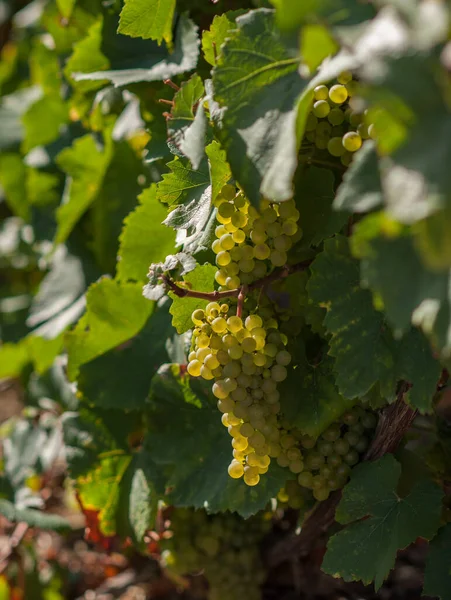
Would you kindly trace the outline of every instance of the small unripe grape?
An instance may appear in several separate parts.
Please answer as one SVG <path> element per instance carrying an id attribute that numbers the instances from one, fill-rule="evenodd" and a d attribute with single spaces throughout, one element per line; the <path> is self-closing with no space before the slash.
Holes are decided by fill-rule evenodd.
<path id="1" fill-rule="evenodd" d="M 245 467 L 244 470 L 244 479 L 245 483 L 249 486 L 254 486 L 258 484 L 260 479 L 260 476 L 256 467 Z"/>
<path id="2" fill-rule="evenodd" d="M 192 314 L 192 320 L 195 325 L 201 325 L 203 322 L 205 318 L 205 314 L 204 310 L 200 309 L 196 309 Z"/>
<path id="3" fill-rule="evenodd" d="M 224 250 L 219 239 L 216 239 L 212 244 L 212 249 L 215 254 L 218 254 Z"/>
<path id="4" fill-rule="evenodd" d="M 329 114 L 330 110 L 330 106 L 327 101 L 323 100 L 319 100 L 314 103 L 313 108 L 313 114 L 318 118 L 323 118 L 327 116 Z"/>
<path id="5" fill-rule="evenodd" d="M 197 360 L 192 360 L 188 365 L 187 370 L 190 375 L 194 377 L 200 376 L 202 366 L 201 362 Z"/>
<path id="6" fill-rule="evenodd" d="M 286 235 L 292 236 L 297 232 L 298 228 L 297 224 L 293 221 L 289 220 L 290 221 L 285 221 L 282 226 L 283 233 Z"/>
<path id="7" fill-rule="evenodd" d="M 212 380 L 214 377 L 210 369 L 204 365 L 201 368 L 200 374 L 203 379 L 208 380 Z"/>
<path id="8" fill-rule="evenodd" d="M 216 264 L 219 266 L 224 266 L 228 265 L 231 261 L 231 256 L 229 252 L 225 251 L 222 251 L 217 254 L 216 259 Z"/>
<path id="9" fill-rule="evenodd" d="M 221 400 L 222 400 L 228 397 L 228 393 L 226 389 L 222 380 L 218 380 L 213 384 L 212 391 L 215 397 Z"/>
<path id="10" fill-rule="evenodd" d="M 279 266 L 283 266 L 285 265 L 287 260 L 287 256 L 286 252 L 275 250 L 273 250 L 270 255 L 270 260 L 273 265 L 277 267 Z"/>
<path id="11" fill-rule="evenodd" d="M 222 317 L 216 317 L 212 322 L 211 324 L 212 328 L 215 333 L 223 333 L 227 328 L 227 321 Z"/>
<path id="12" fill-rule="evenodd" d="M 329 152 L 332 156 L 338 157 L 342 156 L 345 152 L 345 148 L 343 146 L 342 142 L 342 138 L 338 137 L 334 137 L 330 139 L 328 143 L 327 148 Z"/>
<path id="13" fill-rule="evenodd" d="M 278 382 L 282 382 L 283 381 L 287 378 L 287 369 L 283 366 L 278 364 L 278 365 L 273 366 L 271 369 L 271 377 L 274 381 Z"/>
<path id="14" fill-rule="evenodd" d="M 334 444 L 334 451 L 338 454 L 342 456 L 346 454 L 349 450 L 349 443 L 343 438 L 337 440 Z"/>
<path id="15" fill-rule="evenodd" d="M 227 233 L 221 237 L 219 241 L 221 246 L 223 250 L 227 251 L 232 249 L 234 247 L 235 243 L 231 234 Z"/>
<path id="16" fill-rule="evenodd" d="M 205 308 L 205 313 L 208 317 L 217 316 L 217 313 L 221 312 L 220 311 L 220 305 L 216 302 L 209 302 Z"/>
<path id="17" fill-rule="evenodd" d="M 254 248 L 254 257 L 259 260 L 266 260 L 270 255 L 270 249 L 268 245 L 264 243 L 263 243 L 256 245 Z"/>
<path id="18" fill-rule="evenodd" d="M 228 473 L 232 478 L 237 479 L 243 476 L 244 474 L 244 467 L 241 462 L 237 461 L 239 460 L 233 459 L 228 468 Z"/>
<path id="19" fill-rule="evenodd" d="M 343 137 L 342 142 L 345 149 L 349 152 L 354 152 L 358 150 L 362 145 L 362 139 L 360 135 L 356 132 L 347 132 Z"/>
<path id="20" fill-rule="evenodd" d="M 336 107 L 331 109 L 330 113 L 328 115 L 328 120 L 333 126 L 337 126 L 341 125 L 344 121 L 345 117 L 344 113 L 342 109 L 338 107 Z"/>
<path id="21" fill-rule="evenodd" d="M 314 88 L 314 98 L 317 100 L 327 100 L 327 99 L 329 95 L 329 91 L 326 85 L 319 85 Z"/>
<path id="22" fill-rule="evenodd" d="M 219 215 L 224 218 L 230 219 L 234 213 L 234 208 L 232 204 L 228 202 L 223 202 L 218 208 L 218 215 Z"/>
<path id="23" fill-rule="evenodd" d="M 341 84 L 345 85 L 349 83 L 352 79 L 352 73 L 349 71 L 344 71 L 337 77 L 337 81 Z"/>
<path id="24" fill-rule="evenodd" d="M 340 84 L 338 84 L 331 87 L 329 91 L 329 98 L 336 104 L 341 104 L 345 102 L 348 97 L 348 92 L 345 86 Z"/>
<path id="25" fill-rule="evenodd" d="M 313 476 L 311 472 L 307 471 L 304 471 L 298 475 L 298 481 L 300 485 L 309 489 L 312 487 L 313 483 Z"/>

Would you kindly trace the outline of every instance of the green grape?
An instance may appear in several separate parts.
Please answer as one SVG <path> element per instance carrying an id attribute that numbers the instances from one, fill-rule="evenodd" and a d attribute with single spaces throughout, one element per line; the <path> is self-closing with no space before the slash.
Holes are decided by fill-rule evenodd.
<path id="1" fill-rule="evenodd" d="M 362 124 L 358 125 L 357 131 L 360 136 L 361 136 L 362 140 L 368 139 L 370 137 L 368 132 L 368 128 L 366 124 L 364 123 L 360 123 Z"/>
<path id="2" fill-rule="evenodd" d="M 317 100 L 327 100 L 329 95 L 329 91 L 326 85 L 319 85 L 314 88 L 314 98 Z"/>
<path id="3" fill-rule="evenodd" d="M 363 117 L 362 113 L 351 111 L 349 117 L 349 122 L 351 126 L 352 127 L 357 128 L 361 123 L 362 125 Z"/>
<path id="4" fill-rule="evenodd" d="M 322 488 L 315 488 L 313 491 L 313 495 L 315 499 L 319 501 L 323 501 L 327 499 L 330 495 L 330 491 L 326 488 L 324 487 L 320 487 Z"/>
<path id="5" fill-rule="evenodd" d="M 245 326 L 247 330 L 251 331 L 255 329 L 256 328 L 261 328 L 263 324 L 261 317 L 255 314 L 253 314 L 248 316 L 245 320 Z"/>
<path id="6" fill-rule="evenodd" d="M 314 103 L 313 108 L 313 114 L 318 118 L 323 118 L 327 116 L 329 114 L 330 110 L 330 106 L 327 101 L 323 100 L 319 100 Z"/>
<path id="7" fill-rule="evenodd" d="M 254 248 L 254 257 L 259 260 L 266 260 L 270 255 L 270 249 L 268 245 L 264 243 L 263 243 L 256 245 Z"/>
<path id="8" fill-rule="evenodd" d="M 239 460 L 233 459 L 228 468 L 228 473 L 232 478 L 236 479 L 241 478 L 244 474 L 244 467 L 241 462 L 237 461 Z"/>
<path id="9" fill-rule="evenodd" d="M 325 461 L 324 456 L 316 452 L 312 451 L 306 456 L 305 461 L 305 465 L 307 469 L 312 470 L 318 470 L 323 465 Z"/>
<path id="10" fill-rule="evenodd" d="M 334 424 L 336 425 L 331 425 L 328 429 L 323 432 L 322 436 L 326 441 L 333 442 L 337 440 L 340 436 L 340 429 L 339 425 Z"/>
<path id="11" fill-rule="evenodd" d="M 338 107 L 333 107 L 330 111 L 327 117 L 329 122 L 332 126 L 336 126 L 340 125 L 344 122 L 345 118 L 345 117 L 344 113 L 342 109 Z"/>
<path id="12" fill-rule="evenodd" d="M 224 250 L 219 239 L 216 239 L 212 244 L 212 249 L 215 254 L 218 254 Z"/>
<path id="13" fill-rule="evenodd" d="M 212 371 L 220 366 L 220 364 L 216 356 L 212 354 L 209 354 L 206 358 L 204 363 L 206 367 Z"/>
<path id="14" fill-rule="evenodd" d="M 286 366 L 290 364 L 291 360 L 291 355 L 288 351 L 284 350 L 280 350 L 276 355 L 276 361 L 279 365 Z"/>
<path id="15" fill-rule="evenodd" d="M 232 277 L 227 277 L 225 283 L 227 288 L 231 290 L 233 290 L 239 288 L 241 284 L 241 279 L 237 276 L 230 276 Z"/>
<path id="16" fill-rule="evenodd" d="M 319 123 L 317 128 L 316 131 L 317 137 L 323 138 L 327 138 L 330 136 L 332 128 L 330 124 L 328 122 L 324 121 Z"/>
<path id="17" fill-rule="evenodd" d="M 235 186 L 228 184 L 226 184 L 222 187 L 221 191 L 221 195 L 225 200 L 230 201 L 234 199 L 236 195 L 236 190 Z"/>
<path id="18" fill-rule="evenodd" d="M 318 149 L 323 150 L 324 150 L 327 148 L 328 144 L 328 138 L 326 137 L 317 137 L 315 140 L 315 145 Z"/>
<path id="19" fill-rule="evenodd" d="M 224 382 L 225 381 L 219 380 L 213 384 L 212 390 L 215 397 L 221 400 L 222 400 L 228 397 L 229 392 L 227 391 Z M 199 370 L 199 375 L 200 373 L 200 368 Z"/>
<path id="20" fill-rule="evenodd" d="M 274 223 L 277 219 L 277 215 L 278 216 L 276 212 L 273 208 L 269 207 L 263 211 L 262 215 L 263 219 L 266 224 L 270 223 Z"/>
<path id="21" fill-rule="evenodd" d="M 344 459 L 345 463 L 351 466 L 352 466 L 358 463 L 359 459 L 359 455 L 357 451 L 353 449 L 351 449 L 344 455 Z"/>
<path id="22" fill-rule="evenodd" d="M 313 113 L 309 113 L 307 117 L 306 124 L 306 131 L 309 132 L 314 131 L 316 128 L 318 123 L 318 119 L 317 118 Z"/>
<path id="23" fill-rule="evenodd" d="M 248 221 L 248 219 L 246 215 L 242 212 L 236 212 L 231 216 L 231 221 L 234 226 L 238 228 L 242 228 L 246 226 Z"/>
<path id="24" fill-rule="evenodd" d="M 234 208 L 232 204 L 228 202 L 222 202 L 218 208 L 218 215 L 224 218 L 229 219 L 231 218 L 234 213 Z"/>
<path id="25" fill-rule="evenodd" d="M 298 481 L 300 485 L 309 489 L 311 489 L 313 485 L 313 474 L 309 471 L 302 471 L 298 476 Z"/>
<path id="26" fill-rule="evenodd" d="M 244 231 L 240 229 L 237 229 L 236 231 L 232 233 L 232 237 L 233 241 L 237 244 L 240 244 L 244 242 L 246 238 L 246 235 Z"/>
<path id="27" fill-rule="evenodd" d="M 277 364 L 279 365 L 274 365 L 271 370 L 271 377 L 274 381 L 279 382 L 280 382 L 284 381 L 287 377 L 287 370 L 284 366 Z"/>
<path id="28" fill-rule="evenodd" d="M 190 375 L 194 377 L 196 377 L 200 376 L 201 372 L 202 364 L 201 362 L 197 360 L 192 360 L 188 365 L 187 370 Z"/>
<path id="29" fill-rule="evenodd" d="M 334 452 L 334 448 L 332 443 L 327 441 L 322 441 L 320 440 L 317 445 L 318 452 L 322 455 L 324 456 L 328 456 Z"/>
<path id="30" fill-rule="evenodd" d="M 360 437 L 357 433 L 352 431 L 349 431 L 344 435 L 344 439 L 348 442 L 351 447 L 355 447 L 359 442 L 361 438 Z"/>
<path id="31" fill-rule="evenodd" d="M 241 345 L 242 348 L 244 352 L 249 353 L 253 353 L 256 349 L 256 342 L 254 338 L 253 337 L 249 337 L 244 339 Z M 255 358 L 254 361 L 255 363 Z"/>
<path id="32" fill-rule="evenodd" d="M 216 264 L 219 266 L 224 266 L 228 265 L 231 261 L 231 256 L 229 252 L 225 251 L 222 251 L 217 254 L 216 259 Z"/>
<path id="33" fill-rule="evenodd" d="M 329 96 L 330 100 L 336 104 L 342 104 L 347 100 L 348 96 L 348 92 L 345 86 L 340 84 L 338 84 L 331 87 L 329 91 Z"/>
<path id="34" fill-rule="evenodd" d="M 213 320 L 211 325 L 214 332 L 217 333 L 222 333 L 227 330 L 227 321 L 222 317 L 218 317 Z"/>
<path id="35" fill-rule="evenodd" d="M 254 486 L 258 484 L 260 479 L 260 476 L 258 472 L 257 467 L 253 467 L 247 466 L 244 469 L 244 480 L 247 486 Z"/>
<path id="36" fill-rule="evenodd" d="M 270 260 L 272 264 L 276 267 L 280 267 L 285 265 L 287 261 L 287 257 L 286 252 L 281 251 L 277 250 L 273 250 L 270 254 Z"/>
<path id="37" fill-rule="evenodd" d="M 204 310 L 200 309 L 196 309 L 192 314 L 192 320 L 195 325 L 201 325 L 203 322 L 205 318 L 205 314 Z"/>
<path id="38" fill-rule="evenodd" d="M 232 249 L 234 247 L 235 243 L 231 234 L 227 233 L 228 234 L 223 235 L 219 240 L 221 246 L 223 250 L 227 251 Z"/>
<path id="39" fill-rule="evenodd" d="M 368 413 L 367 413 L 362 417 L 361 422 L 362 424 L 365 429 L 372 429 L 376 427 L 377 423 L 377 419 L 374 414 Z"/>
<path id="40" fill-rule="evenodd" d="M 352 161 L 353 154 L 350 152 L 346 151 L 341 157 L 341 162 L 345 167 L 349 166 Z"/>
<path id="41" fill-rule="evenodd" d="M 370 124 L 368 127 L 368 134 L 371 139 L 377 139 L 377 133 L 374 124 Z"/>
<path id="42" fill-rule="evenodd" d="M 342 463 L 342 459 L 340 455 L 335 453 L 334 453 L 329 456 L 328 455 L 327 461 L 330 466 L 334 468 L 337 468 Z"/>
<path id="43" fill-rule="evenodd" d="M 342 143 L 345 149 L 349 152 L 354 152 L 358 150 L 362 145 L 362 139 L 360 135 L 356 132 L 347 132 L 343 137 Z"/>
<path id="44" fill-rule="evenodd" d="M 352 81 L 352 73 L 349 71 L 344 71 L 337 77 L 337 81 L 341 84 L 345 85 Z"/>
<path id="45" fill-rule="evenodd" d="M 201 377 L 206 380 L 212 380 L 214 377 L 210 369 L 203 365 L 201 368 L 200 373 Z"/>
<path id="46" fill-rule="evenodd" d="M 227 274 L 224 270 L 220 269 L 215 273 L 215 280 L 218 284 L 222 286 L 226 285 L 226 284 L 227 278 L 228 280 Z"/>
<path id="47" fill-rule="evenodd" d="M 332 137 L 328 142 L 327 148 L 329 153 L 333 156 L 338 157 L 342 156 L 345 152 L 345 148 L 343 146 L 342 142 L 342 138 L 338 137 Z"/>
<path id="48" fill-rule="evenodd" d="M 364 453 L 368 446 L 368 440 L 365 438 L 363 437 L 359 439 L 359 441 L 355 444 L 354 448 L 359 454 Z"/>
<path id="49" fill-rule="evenodd" d="M 348 452 L 350 448 L 349 443 L 343 438 L 339 438 L 334 444 L 334 451 L 339 455 L 344 456 Z"/>

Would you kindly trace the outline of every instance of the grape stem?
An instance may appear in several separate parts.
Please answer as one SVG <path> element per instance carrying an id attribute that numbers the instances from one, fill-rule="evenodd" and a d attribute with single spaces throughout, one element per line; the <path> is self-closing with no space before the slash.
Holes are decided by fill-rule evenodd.
<path id="1" fill-rule="evenodd" d="M 287 265 L 275 270 L 268 275 L 246 286 L 242 286 L 238 288 L 231 290 L 204 292 L 189 289 L 181 286 L 176 283 L 166 274 L 162 274 L 162 280 L 167 286 L 176 296 L 181 298 L 186 297 L 196 298 L 211 301 L 218 300 L 230 297 L 236 297 L 239 301 L 241 294 L 243 304 L 246 293 L 256 289 L 263 288 L 272 282 L 278 280 L 283 279 L 294 273 L 306 270 L 310 265 L 313 260 L 307 260 L 291 265 Z"/>
<path id="2" fill-rule="evenodd" d="M 181 88 L 170 79 L 166 79 L 162 82 L 165 84 L 169 86 L 175 90 L 175 91 L 179 91 L 180 89 Z"/>

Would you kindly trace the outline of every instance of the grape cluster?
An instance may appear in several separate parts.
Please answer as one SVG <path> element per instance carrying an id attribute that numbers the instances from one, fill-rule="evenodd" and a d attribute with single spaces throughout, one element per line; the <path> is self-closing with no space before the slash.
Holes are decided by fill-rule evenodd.
<path id="1" fill-rule="evenodd" d="M 162 540 L 162 562 L 169 572 L 180 575 L 203 571 L 209 583 L 209 600 L 229 600 L 233 598 L 245 597 L 251 600 L 261 599 L 260 586 L 264 579 L 264 572 L 259 551 L 259 543 L 270 528 L 271 522 L 263 512 L 247 520 L 230 513 L 207 515 L 205 511 L 196 511 L 189 509 L 176 509 L 171 518 L 172 537 Z"/>
<path id="2" fill-rule="evenodd" d="M 228 473 L 233 478 L 243 477 L 246 484 L 252 486 L 258 484 L 261 475 L 267 472 L 271 459 L 279 454 L 280 429 L 277 416 L 280 410 L 279 393 L 276 386 L 287 377 L 287 366 L 291 361 L 291 355 L 285 348 L 287 336 L 278 330 L 276 320 L 272 317 L 263 320 L 261 316 L 252 313 L 243 319 L 233 314 L 233 308 L 226 304 L 211 302 L 205 308 L 194 311 L 192 318 L 195 327 L 193 333 L 193 350 L 189 353 L 188 373 L 192 376 L 200 376 L 207 380 L 215 380 L 212 388 L 224 424 L 232 437 L 233 459 L 229 466 Z"/>
<path id="3" fill-rule="evenodd" d="M 248 284 L 265 276 L 271 268 L 284 266 L 287 262 L 287 252 L 302 234 L 297 225 L 299 213 L 293 200 L 277 204 L 265 200 L 261 202 L 260 212 L 251 205 L 246 197 L 232 185 L 225 185 L 216 200 L 218 225 L 215 230 L 216 239 L 211 246 L 216 255 L 216 264 L 218 268 L 215 278 L 220 290 L 239 288 L 242 284 Z"/>
<path id="4" fill-rule="evenodd" d="M 342 164 L 346 166 L 350 164 L 353 154 L 362 146 L 363 140 L 375 137 L 374 124 L 367 124 L 366 112 L 362 113 L 353 110 L 349 103 L 356 90 L 356 81 L 352 79 L 351 73 L 344 72 L 337 77 L 337 83 L 329 87 L 323 84 L 315 87 L 313 105 L 306 122 L 306 138 L 309 142 L 313 142 L 318 149 L 328 151 L 331 155 L 340 159 Z"/>
<path id="5" fill-rule="evenodd" d="M 299 444 L 302 450 L 304 467 L 298 476 L 298 483 L 302 486 L 311 490 L 316 500 L 321 501 L 326 499 L 332 491 L 342 488 L 345 484 L 348 478 L 352 467 L 357 464 L 367 448 L 377 421 L 375 414 L 361 406 L 357 406 L 343 414 L 339 421 L 329 426 L 316 441 L 308 436 L 299 436 Z"/>

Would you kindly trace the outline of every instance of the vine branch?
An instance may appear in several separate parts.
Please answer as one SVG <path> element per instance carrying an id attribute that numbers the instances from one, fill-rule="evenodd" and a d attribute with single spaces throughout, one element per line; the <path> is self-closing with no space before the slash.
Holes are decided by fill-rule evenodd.
<path id="1" fill-rule="evenodd" d="M 307 260 L 293 265 L 286 265 L 274 271 L 270 274 L 248 285 L 231 290 L 204 292 L 189 289 L 181 286 L 176 283 L 167 275 L 162 275 L 162 280 L 175 295 L 181 298 L 186 297 L 197 298 L 212 301 L 230 297 L 242 298 L 243 303 L 245 294 L 256 289 L 263 288 L 272 282 L 278 280 L 283 279 L 296 272 L 302 271 L 308 268 L 313 260 Z"/>
<path id="2" fill-rule="evenodd" d="M 270 567 L 274 567 L 286 561 L 292 560 L 293 555 L 304 556 L 310 553 L 314 545 L 322 535 L 326 533 L 335 520 L 335 512 L 341 497 L 341 489 L 331 494 L 328 499 L 316 505 L 305 521 L 299 535 L 295 535 L 283 540 L 272 548 L 267 558 Z M 417 411 L 407 405 L 404 401 L 404 396 L 411 386 L 408 382 L 401 382 L 398 390 L 397 399 L 395 403 L 385 408 L 381 413 L 374 437 L 365 455 L 363 460 L 375 460 L 386 454 L 394 451 L 417 415 Z"/>

